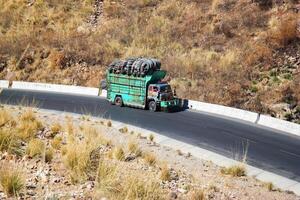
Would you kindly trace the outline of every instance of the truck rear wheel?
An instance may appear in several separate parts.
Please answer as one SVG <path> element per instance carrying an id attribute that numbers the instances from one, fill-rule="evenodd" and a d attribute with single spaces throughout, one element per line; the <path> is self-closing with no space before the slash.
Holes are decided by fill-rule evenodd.
<path id="1" fill-rule="evenodd" d="M 122 97 L 118 96 L 117 96 L 114 101 L 115 105 L 119 106 L 123 106 L 123 104 Z"/>
<path id="2" fill-rule="evenodd" d="M 148 103 L 148 107 L 151 112 L 156 112 L 157 110 L 157 106 L 155 101 L 151 101 Z"/>

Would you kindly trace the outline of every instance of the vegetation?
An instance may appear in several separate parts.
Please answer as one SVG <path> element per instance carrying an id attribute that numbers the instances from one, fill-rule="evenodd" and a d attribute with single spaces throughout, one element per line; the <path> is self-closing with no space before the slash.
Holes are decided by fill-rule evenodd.
<path id="1" fill-rule="evenodd" d="M 121 161 L 124 160 L 125 156 L 125 154 L 122 148 L 120 147 L 116 147 L 113 152 L 113 157 L 116 159 Z"/>
<path id="2" fill-rule="evenodd" d="M 138 157 L 142 155 L 142 151 L 139 146 L 138 146 L 136 142 L 131 141 L 131 142 L 128 143 L 128 149 L 129 153 L 133 154 Z"/>
<path id="3" fill-rule="evenodd" d="M 238 177 L 245 176 L 246 174 L 246 170 L 244 165 L 236 165 L 226 168 L 222 168 L 221 171 L 222 174 L 230 175 L 234 177 Z"/>
<path id="4" fill-rule="evenodd" d="M 19 119 L 19 122 L 17 127 L 18 137 L 22 139 L 27 141 L 31 139 L 32 138 L 34 138 L 37 133 L 37 131 L 41 129 L 43 127 L 42 123 L 38 120 L 34 112 L 30 109 L 29 109 L 22 113 L 22 114 Z"/>
<path id="5" fill-rule="evenodd" d="M 46 149 L 44 142 L 39 139 L 35 139 L 37 138 L 30 140 L 27 147 L 26 152 L 30 157 L 34 157 L 43 156 L 45 152 L 45 147 Z"/>
<path id="6" fill-rule="evenodd" d="M 149 135 L 149 139 L 152 143 L 154 140 L 154 135 L 152 134 Z"/>
<path id="7" fill-rule="evenodd" d="M 164 181 L 170 181 L 171 177 L 170 171 L 167 165 L 163 165 L 161 169 L 160 179 Z"/>
<path id="8" fill-rule="evenodd" d="M 145 162 L 151 166 L 154 166 L 156 163 L 156 159 L 155 155 L 154 155 L 151 153 L 147 152 L 143 154 L 143 158 Z"/>
<path id="9" fill-rule="evenodd" d="M 25 181 L 21 169 L 17 167 L 14 165 L 7 165 L 4 164 L 0 165 L 0 182 L 1 186 L 6 194 L 10 197 L 13 196 L 18 196 L 20 192 L 24 187 L 25 185 Z"/>

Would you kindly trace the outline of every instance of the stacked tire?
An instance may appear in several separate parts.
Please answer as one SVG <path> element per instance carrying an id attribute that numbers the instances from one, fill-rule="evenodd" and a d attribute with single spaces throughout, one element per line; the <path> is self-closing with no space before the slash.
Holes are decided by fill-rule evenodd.
<path id="1" fill-rule="evenodd" d="M 159 60 L 151 58 L 129 58 L 125 60 L 117 60 L 111 63 L 108 68 L 110 73 L 121 74 L 126 74 L 130 76 L 142 77 L 153 74 L 153 72 L 160 70 L 161 64 Z"/>

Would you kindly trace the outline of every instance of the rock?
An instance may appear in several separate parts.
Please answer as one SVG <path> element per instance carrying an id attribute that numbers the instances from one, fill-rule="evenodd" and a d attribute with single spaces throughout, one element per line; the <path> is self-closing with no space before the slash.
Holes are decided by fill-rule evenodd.
<path id="1" fill-rule="evenodd" d="M 54 183 L 60 183 L 61 182 L 61 178 L 56 177 L 51 181 Z"/>
<path id="2" fill-rule="evenodd" d="M 132 154 L 130 154 L 125 157 L 125 162 L 128 162 L 133 160 L 136 159 L 136 156 Z"/>
<path id="3" fill-rule="evenodd" d="M 26 194 L 30 196 L 35 196 L 37 194 L 32 190 L 27 190 Z"/>
<path id="4" fill-rule="evenodd" d="M 36 184 L 32 183 L 30 183 L 26 185 L 26 188 L 29 189 L 36 189 L 37 185 L 36 187 Z"/>

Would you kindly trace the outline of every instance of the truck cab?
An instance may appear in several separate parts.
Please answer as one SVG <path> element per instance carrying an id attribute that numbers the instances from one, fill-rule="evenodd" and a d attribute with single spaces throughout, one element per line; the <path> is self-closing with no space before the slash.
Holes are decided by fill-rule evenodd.
<path id="1" fill-rule="evenodd" d="M 177 104 L 176 99 L 175 99 L 170 85 L 166 83 L 158 83 L 156 84 L 150 84 L 148 88 L 148 93 L 147 97 L 148 101 L 148 107 L 150 111 L 155 111 L 160 109 L 164 110 L 168 110 L 172 107 L 173 107 Z"/>

